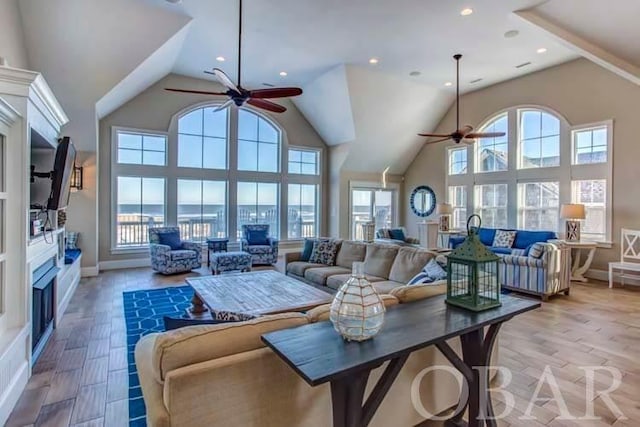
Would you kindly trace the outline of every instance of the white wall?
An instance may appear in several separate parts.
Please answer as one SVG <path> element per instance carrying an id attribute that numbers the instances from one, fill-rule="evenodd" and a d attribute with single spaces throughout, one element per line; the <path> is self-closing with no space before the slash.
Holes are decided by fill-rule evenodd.
<path id="1" fill-rule="evenodd" d="M 167 132 L 173 115 L 186 107 L 205 101 L 217 100 L 209 96 L 185 94 L 176 94 L 165 91 L 165 87 L 185 88 L 199 90 L 218 91 L 216 84 L 209 81 L 171 74 L 160 81 L 100 121 L 99 126 L 99 261 L 117 261 L 136 258 L 148 258 L 148 254 L 111 254 L 110 248 L 111 176 L 111 134 L 113 126 L 126 127 Z M 283 99 L 276 101 L 287 107 L 287 112 L 280 114 L 273 114 L 269 116 L 280 124 L 285 131 L 290 145 L 318 147 L 324 149 L 324 168 L 326 177 L 328 168 L 328 150 L 324 142 L 292 102 Z M 326 232 L 328 198 L 326 190 L 323 195 L 323 206 L 321 232 Z M 326 179 L 323 188 L 328 188 Z"/>
<path id="2" fill-rule="evenodd" d="M 0 57 L 7 59 L 11 67 L 28 69 L 27 53 L 25 45 L 24 34 L 18 4 L 18 0 L 0 0 Z"/>
<path id="3" fill-rule="evenodd" d="M 613 140 L 613 235 L 614 247 L 610 249 L 599 249 L 593 266 L 598 269 L 605 269 L 607 262 L 619 258 L 620 229 L 624 227 L 640 229 L 640 186 L 638 182 L 638 160 L 640 156 L 640 142 L 637 131 L 638 115 L 640 108 L 640 87 L 586 60 L 581 59 L 483 89 L 463 96 L 461 102 L 461 114 L 464 122 L 476 126 L 498 111 L 517 105 L 532 104 L 546 106 L 560 113 L 573 125 L 592 123 L 610 119 L 614 121 Z M 408 200 L 411 191 L 418 185 L 430 185 L 436 193 L 438 201 L 446 199 L 445 179 L 446 173 L 445 155 L 447 143 L 424 146 L 405 174 L 405 190 L 404 199 Z M 437 132 L 449 132 L 455 127 L 455 112 L 452 108 L 438 126 Z M 405 209 L 405 222 L 411 235 L 416 233 L 418 219 L 409 209 Z"/>

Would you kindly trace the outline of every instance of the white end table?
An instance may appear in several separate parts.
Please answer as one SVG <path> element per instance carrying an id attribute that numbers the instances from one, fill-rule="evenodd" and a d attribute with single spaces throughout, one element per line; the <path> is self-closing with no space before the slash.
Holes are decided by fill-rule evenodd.
<path id="1" fill-rule="evenodd" d="M 593 260 L 596 251 L 597 245 L 595 242 L 577 241 L 572 242 L 564 240 L 550 240 L 551 243 L 556 242 L 563 244 L 571 249 L 572 267 L 571 281 L 588 282 L 588 279 L 584 275 L 588 270 Z M 586 252 L 586 257 L 583 263 L 581 265 L 583 252 Z"/>

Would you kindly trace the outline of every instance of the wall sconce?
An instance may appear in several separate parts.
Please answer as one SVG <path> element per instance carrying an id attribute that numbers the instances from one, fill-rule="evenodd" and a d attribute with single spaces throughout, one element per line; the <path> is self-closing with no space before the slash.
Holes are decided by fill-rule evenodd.
<path id="1" fill-rule="evenodd" d="M 83 167 L 74 165 L 71 178 L 70 185 L 71 191 L 75 192 L 83 189 Z"/>

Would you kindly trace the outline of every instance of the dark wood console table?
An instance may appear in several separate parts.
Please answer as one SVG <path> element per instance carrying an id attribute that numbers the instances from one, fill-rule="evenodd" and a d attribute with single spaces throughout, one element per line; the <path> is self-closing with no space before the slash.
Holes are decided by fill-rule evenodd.
<path id="1" fill-rule="evenodd" d="M 366 427 L 369 423 L 411 353 L 434 344 L 465 378 L 468 389 L 468 400 L 459 404 L 459 409 L 446 424 L 455 426 L 468 425 L 462 419 L 465 409 L 469 409 L 469 426 L 496 426 L 495 420 L 487 419 L 493 417 L 493 410 L 487 384 L 481 384 L 481 377 L 476 367 L 490 366 L 491 351 L 501 324 L 517 315 L 541 307 L 541 302 L 503 295 L 501 307 L 483 312 L 475 313 L 447 305 L 442 296 L 389 308 L 386 314 L 384 329 L 372 340 L 361 343 L 345 342 L 336 332 L 330 322 L 324 322 L 272 332 L 262 336 L 262 340 L 311 386 L 316 386 L 327 382 L 331 384 L 334 427 Z M 390 362 L 367 400 L 363 405 L 364 394 L 370 372 L 387 361 Z M 460 336 L 463 358 L 459 357 L 445 341 Z M 481 401 L 487 402 L 487 408 L 481 408 Z M 483 393 L 487 399 L 480 399 Z"/>

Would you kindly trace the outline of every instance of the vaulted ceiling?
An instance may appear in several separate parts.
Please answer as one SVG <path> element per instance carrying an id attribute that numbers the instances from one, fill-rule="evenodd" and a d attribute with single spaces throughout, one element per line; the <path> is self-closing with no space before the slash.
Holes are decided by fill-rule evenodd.
<path id="1" fill-rule="evenodd" d="M 640 30 L 633 18 L 640 15 L 640 3 L 635 0 L 604 2 L 597 0 L 395 0 L 246 0 L 244 13 L 243 86 L 260 87 L 266 84 L 302 86 L 306 94 L 293 101 L 329 145 L 347 144 L 348 152 L 343 169 L 379 172 L 388 167 L 393 172 L 402 174 L 423 142 L 415 133 L 434 129 L 453 101 L 454 88 L 443 84 L 455 80 L 453 54 L 462 52 L 462 91 L 469 91 L 568 61 L 581 55 L 611 63 L 632 77 L 640 63 L 640 48 L 631 41 L 640 40 Z M 178 5 L 159 0 L 19 0 L 30 66 L 43 72 L 73 120 L 89 108 L 99 117 L 107 114 L 170 72 L 208 79 L 201 71 L 218 66 L 235 77 L 237 49 L 237 2 L 229 0 L 184 0 Z M 464 7 L 474 9 L 469 17 L 459 14 Z M 505 32 L 517 30 L 517 37 L 505 38 Z M 379 59 L 377 65 L 368 64 L 371 57 Z M 225 62 L 215 61 L 218 56 L 224 56 Z"/>

